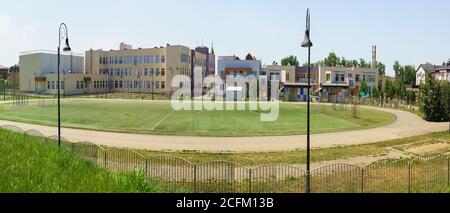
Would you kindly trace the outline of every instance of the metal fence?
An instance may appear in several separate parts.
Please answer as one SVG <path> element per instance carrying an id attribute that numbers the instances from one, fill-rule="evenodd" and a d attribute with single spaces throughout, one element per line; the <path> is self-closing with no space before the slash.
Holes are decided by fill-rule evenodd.
<path id="1" fill-rule="evenodd" d="M 119 172 L 126 172 L 140 170 L 154 183 L 166 189 L 173 191 L 180 190 L 193 192 L 252 193 L 305 193 L 306 179 L 306 171 L 293 166 L 276 164 L 256 167 L 249 167 L 226 161 L 215 161 L 196 164 L 181 158 L 169 156 L 146 157 L 132 150 L 121 148 L 106 148 L 87 142 L 72 143 L 62 138 L 61 149 L 68 153 L 81 158 L 108 169 Z M 311 191 L 315 193 L 409 193 L 436 192 L 444 192 L 450 190 L 450 156 L 436 155 L 430 155 L 416 158 L 393 160 L 381 160 L 365 166 L 361 166 L 349 164 L 332 164 L 313 169 L 310 175 L 311 179 Z M 55 137 L 46 137 L 38 131 L 32 130 L 24 131 L 18 127 L 5 125 L 0 128 L 42 139 L 44 146 L 58 146 Z"/>

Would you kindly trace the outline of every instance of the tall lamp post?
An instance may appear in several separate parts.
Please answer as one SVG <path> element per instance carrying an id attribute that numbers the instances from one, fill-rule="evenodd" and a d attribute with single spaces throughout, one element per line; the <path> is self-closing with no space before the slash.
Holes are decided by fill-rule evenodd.
<path id="1" fill-rule="evenodd" d="M 311 174 L 310 165 L 310 98 L 311 76 L 310 52 L 310 50 L 313 45 L 310 39 L 310 11 L 308 7 L 306 17 L 306 24 L 305 37 L 303 43 L 300 45 L 305 48 L 308 48 L 308 74 L 307 101 L 307 158 L 306 179 L 306 193 L 310 193 L 311 189 L 310 182 L 311 184 L 311 180 L 310 178 Z"/>
<path id="2" fill-rule="evenodd" d="M 59 27 L 59 41 L 57 50 L 58 54 L 58 68 L 57 83 L 58 91 L 57 89 L 58 95 L 57 103 L 58 107 L 58 146 L 60 149 L 61 143 L 61 133 L 60 104 L 60 91 L 61 87 L 60 76 L 60 59 L 61 39 L 65 40 L 65 45 L 63 49 L 63 51 L 67 52 L 71 51 L 71 49 L 69 45 L 68 35 L 68 31 L 67 27 L 65 23 L 61 23 Z M 65 33 L 61 36 L 61 33 L 64 28 Z"/>

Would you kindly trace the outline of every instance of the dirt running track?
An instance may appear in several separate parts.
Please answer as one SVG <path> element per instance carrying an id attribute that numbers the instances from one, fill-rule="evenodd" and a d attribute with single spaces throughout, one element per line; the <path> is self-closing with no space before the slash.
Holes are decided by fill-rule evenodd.
<path id="1" fill-rule="evenodd" d="M 212 152 L 254 152 L 285 151 L 299 149 L 305 149 L 306 145 L 306 135 L 284 136 L 242 137 L 211 137 L 177 136 L 147 135 L 143 134 L 115 133 L 65 128 L 61 128 L 62 136 L 70 141 L 78 142 L 81 141 L 86 141 L 101 145 L 117 147 L 124 147 L 160 151 L 173 151 L 192 150 Z M 426 134 L 428 133 L 448 130 L 450 123 L 433 123 L 424 121 L 420 117 L 408 112 L 397 110 L 381 108 L 376 109 L 392 113 L 398 117 L 396 121 L 389 125 L 372 129 L 359 130 L 342 132 L 315 134 L 311 136 L 311 143 L 312 148 L 322 148 L 372 143 L 382 141 Z M 0 120 L 0 125 L 12 125 L 17 126 L 26 131 L 33 129 L 38 131 L 47 136 L 57 135 L 57 128 L 55 127 Z"/>

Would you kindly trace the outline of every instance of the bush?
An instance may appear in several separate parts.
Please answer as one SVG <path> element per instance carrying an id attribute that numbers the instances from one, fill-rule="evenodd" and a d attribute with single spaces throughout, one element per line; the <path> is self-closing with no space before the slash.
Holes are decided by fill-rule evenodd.
<path id="1" fill-rule="evenodd" d="M 424 113 L 426 121 L 440 122 L 449 121 L 450 105 L 450 87 L 448 82 L 439 82 L 430 74 L 428 74 L 425 83 L 420 86 L 420 110 Z"/>

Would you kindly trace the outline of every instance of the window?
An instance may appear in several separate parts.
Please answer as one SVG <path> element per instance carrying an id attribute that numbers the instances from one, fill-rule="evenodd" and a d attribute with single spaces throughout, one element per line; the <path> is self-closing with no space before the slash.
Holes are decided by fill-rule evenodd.
<path id="1" fill-rule="evenodd" d="M 366 82 L 371 82 L 372 83 L 376 81 L 375 79 L 375 75 L 369 74 L 371 75 L 367 75 L 366 78 Z"/>
<path id="2" fill-rule="evenodd" d="M 61 89 L 64 89 L 64 81 L 61 81 Z"/>
<path id="3" fill-rule="evenodd" d="M 352 78 L 353 76 L 353 74 L 352 73 L 348 73 L 348 78 Z"/>
<path id="4" fill-rule="evenodd" d="M 149 57 L 149 63 L 154 63 L 153 56 L 151 54 Z"/>
<path id="5" fill-rule="evenodd" d="M 161 56 L 157 55 L 155 57 L 155 63 L 160 63 L 160 57 Z"/>
<path id="6" fill-rule="evenodd" d="M 119 88 L 123 88 L 123 81 L 119 81 Z"/>
<path id="7" fill-rule="evenodd" d="M 84 81 L 80 81 L 80 89 L 84 89 Z"/>
<path id="8" fill-rule="evenodd" d="M 48 81 L 47 84 L 47 89 L 49 90 L 51 88 L 50 83 L 50 81 Z"/>
<path id="9" fill-rule="evenodd" d="M 55 89 L 55 82 L 53 80 L 51 83 L 51 89 Z"/>
<path id="10" fill-rule="evenodd" d="M 161 89 L 165 89 L 165 81 L 161 81 Z"/>
<path id="11" fill-rule="evenodd" d="M 156 68 L 156 76 L 159 76 L 160 74 L 159 68 Z"/>
<path id="12" fill-rule="evenodd" d="M 159 81 L 156 81 L 156 87 L 155 85 L 156 89 L 159 89 Z"/>
<path id="13" fill-rule="evenodd" d="M 189 55 L 185 54 L 181 54 L 180 57 L 181 62 L 186 63 L 190 63 Z"/>
<path id="14" fill-rule="evenodd" d="M 355 80 L 356 82 L 360 82 L 360 75 L 358 74 L 355 75 Z"/>
<path id="15" fill-rule="evenodd" d="M 326 75 L 326 80 L 327 82 L 331 80 L 331 75 L 332 74 L 328 73 Z"/>
<path id="16" fill-rule="evenodd" d="M 139 64 L 142 64 L 143 62 L 143 56 L 139 56 Z"/>
<path id="17" fill-rule="evenodd" d="M 136 64 L 138 63 L 138 58 L 139 57 L 135 56 L 133 58 L 133 63 Z"/>
<path id="18" fill-rule="evenodd" d="M 161 71 L 161 76 L 165 76 L 165 68 L 162 68 Z"/>
<path id="19" fill-rule="evenodd" d="M 76 89 L 80 89 L 80 82 L 78 81 L 76 81 Z"/>
<path id="20" fill-rule="evenodd" d="M 161 55 L 161 63 L 165 63 L 165 55 Z"/>
<path id="21" fill-rule="evenodd" d="M 123 64 L 123 57 L 120 57 L 119 60 L 119 64 Z"/>

